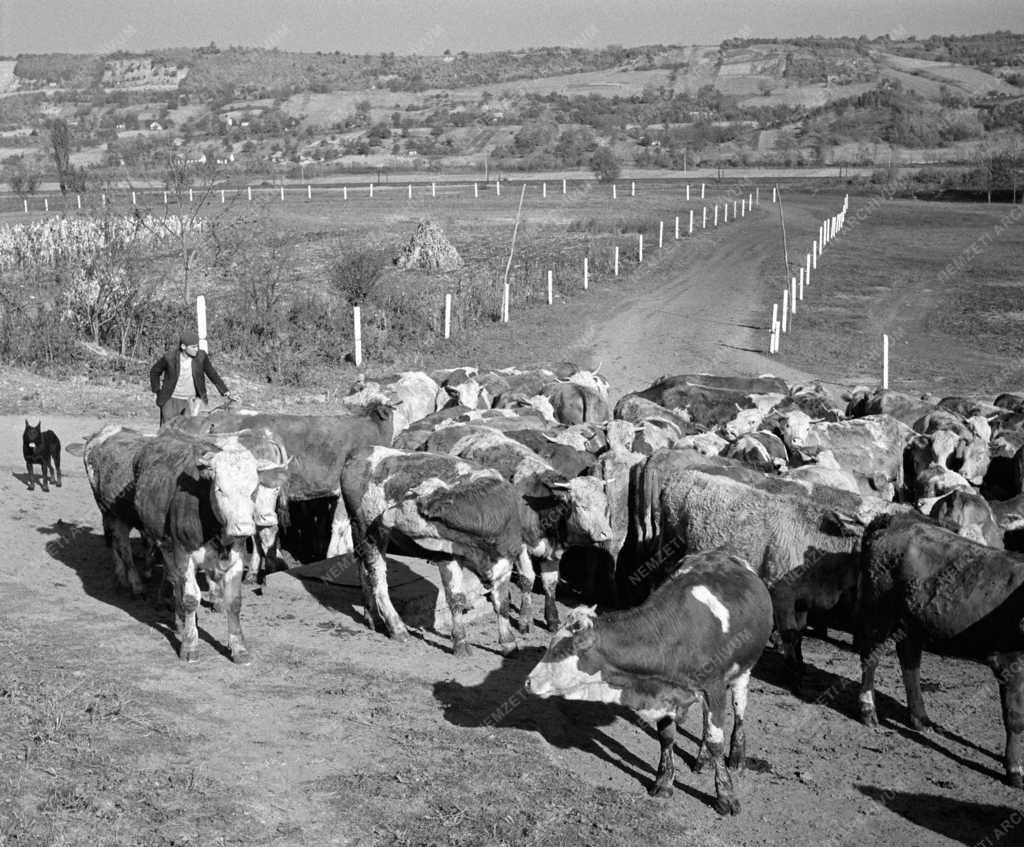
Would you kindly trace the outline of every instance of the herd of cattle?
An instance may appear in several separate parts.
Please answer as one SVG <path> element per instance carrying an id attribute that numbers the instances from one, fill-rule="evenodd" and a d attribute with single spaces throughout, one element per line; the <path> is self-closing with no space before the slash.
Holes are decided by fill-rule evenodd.
<path id="1" fill-rule="evenodd" d="M 667 377 L 610 405 L 605 377 L 567 364 L 532 370 L 410 372 L 355 387 L 344 415 L 300 416 L 224 408 L 196 418 L 181 418 L 152 437 L 112 425 L 88 439 L 82 453 L 120 584 L 139 594 L 145 589 L 128 540 L 133 528 L 159 550 L 173 594 L 180 658 L 193 660 L 198 646 L 199 572 L 228 619 L 228 644 L 234 662 L 250 661 L 240 622 L 242 580 L 281 566 L 284 549 L 306 560 L 350 554 L 360 569 L 367 622 L 400 640 L 408 633 L 388 594 L 386 553 L 399 551 L 436 561 L 452 621 L 454 654 L 467 654 L 465 569 L 487 588 L 498 619 L 498 642 L 503 653 L 516 649 L 509 584 L 520 587 L 517 627 L 525 633 L 533 620 L 531 597 L 539 575 L 552 644 L 526 683 L 533 694 L 621 703 L 657 722 L 662 751 L 653 793 L 672 792 L 674 728 L 694 702 L 705 710 L 699 761 L 714 764 L 718 812 L 739 811 L 729 772 L 744 766 L 744 718 L 750 672 L 775 630 L 797 686 L 803 666 L 800 636 L 808 621 L 852 628 L 862 664 L 861 718 L 874 724 L 873 675 L 880 656 L 894 645 L 902 668 L 912 726 L 928 724 L 918 675 L 923 647 L 987 662 L 997 675 L 1005 724 L 1007 780 L 1019 788 L 1024 780 L 1024 587 L 1024 415 L 1024 397 L 1004 394 L 990 403 L 861 389 L 841 398 L 818 384 L 789 385 L 774 377 L 741 378 L 695 374 Z M 562 581 L 584 601 L 560 627 L 554 593 Z M 729 758 L 723 756 L 727 698 L 735 712 Z"/>

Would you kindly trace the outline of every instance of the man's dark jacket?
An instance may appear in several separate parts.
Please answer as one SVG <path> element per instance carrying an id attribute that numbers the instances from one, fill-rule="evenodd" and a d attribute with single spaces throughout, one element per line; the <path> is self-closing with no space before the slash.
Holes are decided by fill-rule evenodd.
<path id="1" fill-rule="evenodd" d="M 180 348 L 171 348 L 152 366 L 150 373 L 151 390 L 156 394 L 156 405 L 161 408 L 173 394 L 179 375 L 179 364 Z M 199 350 L 191 361 L 192 373 L 196 395 L 207 403 L 206 375 L 207 375 L 222 395 L 229 393 L 227 387 L 214 368 L 205 351 Z M 161 374 L 164 378 L 161 384 Z"/>

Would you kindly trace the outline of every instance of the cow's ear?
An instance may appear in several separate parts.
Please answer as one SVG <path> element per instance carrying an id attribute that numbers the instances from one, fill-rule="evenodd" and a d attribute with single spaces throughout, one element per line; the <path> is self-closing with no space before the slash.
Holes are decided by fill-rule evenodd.
<path id="1" fill-rule="evenodd" d="M 856 515 L 840 512 L 836 510 L 828 510 L 823 513 L 821 520 L 821 529 L 830 534 L 847 537 L 858 537 L 862 535 L 864 530 L 864 524 Z"/>
<path id="2" fill-rule="evenodd" d="M 573 652 L 578 654 L 587 650 L 594 645 L 596 638 L 596 634 L 592 626 L 588 627 L 573 634 L 572 642 Z"/>

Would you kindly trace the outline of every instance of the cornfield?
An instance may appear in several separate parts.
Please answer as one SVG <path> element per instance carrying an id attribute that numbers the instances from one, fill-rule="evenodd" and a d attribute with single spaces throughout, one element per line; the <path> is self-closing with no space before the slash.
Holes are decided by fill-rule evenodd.
<path id="1" fill-rule="evenodd" d="M 102 250 L 120 249 L 130 244 L 149 244 L 171 238 L 179 238 L 183 233 L 202 232 L 203 223 L 201 219 L 171 215 L 164 217 L 146 216 L 122 216 L 99 219 L 84 217 L 54 217 L 28 223 L 0 227 L 0 270 L 25 269 L 37 266 L 88 261 Z"/>

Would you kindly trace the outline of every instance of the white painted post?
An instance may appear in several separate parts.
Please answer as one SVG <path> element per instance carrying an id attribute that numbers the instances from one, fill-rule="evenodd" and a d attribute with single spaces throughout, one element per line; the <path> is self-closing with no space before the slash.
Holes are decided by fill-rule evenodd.
<path id="1" fill-rule="evenodd" d="M 690 185 L 686 183 L 685 190 L 685 197 L 686 201 L 690 201 Z"/>
<path id="2" fill-rule="evenodd" d="M 635 196 L 635 181 L 631 181 L 631 196 Z"/>
<path id="3" fill-rule="evenodd" d="M 361 319 L 361 310 L 359 306 L 353 306 L 353 339 L 354 345 L 353 358 L 356 368 L 361 367 L 362 363 L 362 342 Z"/>
<path id="4" fill-rule="evenodd" d="M 343 200 L 347 200 L 347 186 L 343 186 Z"/>
<path id="5" fill-rule="evenodd" d="M 811 269 L 812 263 L 811 254 L 808 252 L 805 256 L 805 280 L 808 286 L 810 286 Z"/>
<path id="6" fill-rule="evenodd" d="M 101 195 L 101 206 L 106 206 L 107 202 L 107 198 L 105 193 L 104 193 L 102 194 Z M 27 208 L 26 206 L 26 210 L 27 212 Z"/>
<path id="7" fill-rule="evenodd" d="M 369 183 L 369 198 L 372 199 L 374 195 L 374 188 L 373 183 Z"/>
<path id="8" fill-rule="evenodd" d="M 615 246 L 614 251 L 614 276 L 618 277 L 619 273 L 619 266 L 620 250 L 619 246 Z"/>
<path id="9" fill-rule="evenodd" d="M 799 270 L 798 283 L 798 290 L 799 300 L 803 301 L 804 297 L 804 290 L 805 276 L 804 269 L 802 266 Z"/>
<path id="10" fill-rule="evenodd" d="M 658 246 L 659 250 L 663 248 L 664 226 L 664 222 L 663 220 L 659 222 Z"/>
<path id="11" fill-rule="evenodd" d="M 812 265 L 815 270 L 817 269 L 817 261 L 820 250 L 819 246 L 819 242 L 815 240 L 812 245 Z"/>
<path id="12" fill-rule="evenodd" d="M 791 277 L 790 290 L 790 308 L 791 314 L 795 315 L 796 311 L 796 298 L 797 292 L 796 288 L 797 282 L 796 277 Z"/>
<path id="13" fill-rule="evenodd" d="M 772 202 L 773 204 L 777 202 L 777 187 L 773 185 L 772 192 Z"/>
<path id="14" fill-rule="evenodd" d="M 755 189 L 755 204 L 758 208 L 759 206 L 759 187 Z"/>
<path id="15" fill-rule="evenodd" d="M 164 191 L 163 194 L 163 203 L 166 207 L 168 204 L 168 195 L 166 191 Z"/>
<path id="16" fill-rule="evenodd" d="M 784 289 L 782 305 L 781 330 L 784 333 L 788 332 L 789 297 L 789 291 L 788 287 Z"/>
<path id="17" fill-rule="evenodd" d="M 222 189 L 220 192 L 221 198 L 221 202 L 223 205 L 226 201 L 225 190 Z"/>
<path id="18" fill-rule="evenodd" d="M 718 206 L 716 202 L 714 209 L 713 224 L 714 228 L 718 226 Z"/>
<path id="19" fill-rule="evenodd" d="M 136 204 L 136 193 L 133 189 L 132 194 L 132 205 L 135 206 Z"/>
<path id="20" fill-rule="evenodd" d="M 546 199 L 547 195 L 546 182 L 542 182 L 542 197 Z"/>
<path id="21" fill-rule="evenodd" d="M 44 196 L 44 211 L 48 212 L 49 210 L 48 198 Z"/>
<path id="22" fill-rule="evenodd" d="M 745 200 L 741 199 L 740 208 L 740 217 L 745 217 L 746 209 L 745 204 Z"/>
<path id="23" fill-rule="evenodd" d="M 733 215 L 734 221 L 737 217 L 737 200 L 733 199 Z"/>
<path id="24" fill-rule="evenodd" d="M 412 187 L 411 182 L 408 186 L 407 198 L 412 200 Z"/>
<path id="25" fill-rule="evenodd" d="M 705 205 L 702 209 L 702 229 L 706 229 L 707 225 L 707 208 Z"/>
<path id="26" fill-rule="evenodd" d="M 553 302 L 553 271 L 548 269 L 547 276 L 547 304 L 550 306 Z"/>
<path id="27" fill-rule="evenodd" d="M 770 327 L 770 336 L 769 353 L 773 353 L 777 352 L 777 343 L 778 313 L 779 304 L 777 302 L 772 304 L 772 315 Z"/>
<path id="28" fill-rule="evenodd" d="M 499 178 L 495 183 L 496 189 L 496 196 L 500 197 L 501 193 L 501 183 Z"/>
<path id="29" fill-rule="evenodd" d="M 680 236 L 679 232 L 680 228 L 679 223 L 679 217 L 678 214 L 675 218 L 675 225 L 674 236 L 675 240 L 678 240 Z"/>
<path id="30" fill-rule="evenodd" d="M 889 387 L 889 335 L 883 334 L 882 378 L 882 389 L 886 391 Z"/>
<path id="31" fill-rule="evenodd" d="M 193 189 L 189 187 L 189 202 L 193 202 Z"/>
<path id="32" fill-rule="evenodd" d="M 502 323 L 509 323 L 510 297 L 510 284 L 506 282 L 503 287 L 502 312 Z"/>
<path id="33" fill-rule="evenodd" d="M 562 193 L 564 196 L 567 192 L 567 182 L 565 178 L 563 178 L 562 181 Z"/>
<path id="34" fill-rule="evenodd" d="M 701 187 L 700 199 L 705 199 L 705 184 L 703 183 L 702 182 Z"/>
<path id="35" fill-rule="evenodd" d="M 247 189 L 248 199 L 249 202 L 253 201 L 252 200 L 252 188 L 250 185 Z"/>
<path id="36" fill-rule="evenodd" d="M 199 337 L 199 347 L 204 351 L 208 352 L 207 325 L 207 317 L 205 296 L 201 294 L 196 297 L 197 333 Z"/>
<path id="37" fill-rule="evenodd" d="M 81 195 L 79 194 L 77 195 L 76 196 L 77 204 L 77 208 L 81 210 L 82 204 Z M 166 200 L 165 203 L 166 205 Z"/>
<path id="38" fill-rule="evenodd" d="M 589 262 L 588 257 L 584 257 L 583 262 L 583 289 L 588 291 L 589 283 Z"/>
<path id="39" fill-rule="evenodd" d="M 639 234 L 638 247 L 638 263 L 642 263 L 643 259 L 643 233 Z"/>
<path id="40" fill-rule="evenodd" d="M 478 190 L 478 183 L 474 181 L 473 185 L 474 193 L 474 198 L 478 198 L 479 195 Z"/>
<path id="41" fill-rule="evenodd" d="M 694 211 L 692 208 L 689 212 L 689 219 L 688 234 L 691 235 L 693 234 L 694 224 Z"/>
<path id="42" fill-rule="evenodd" d="M 23 203 L 24 209 L 24 213 L 28 214 L 28 200 L 24 198 Z"/>
<path id="43" fill-rule="evenodd" d="M 729 219 L 728 208 L 728 203 L 727 201 L 723 203 L 723 223 L 727 223 Z"/>
<path id="44" fill-rule="evenodd" d="M 283 184 L 280 188 L 280 200 L 283 202 L 285 198 L 285 190 Z"/>
<path id="45" fill-rule="evenodd" d="M 747 207 L 748 211 L 752 211 L 753 207 L 753 197 L 749 192 L 748 194 L 747 203 Z"/>
<path id="46" fill-rule="evenodd" d="M 617 199 L 617 187 L 613 182 L 612 189 L 612 198 L 613 200 Z"/>
<path id="47" fill-rule="evenodd" d="M 444 338 L 449 339 L 451 335 L 451 321 L 452 299 L 451 293 L 445 293 L 444 316 Z"/>
<path id="48" fill-rule="evenodd" d="M 431 186 L 431 194 L 432 198 L 436 198 L 436 183 L 432 181 Z"/>
<path id="49" fill-rule="evenodd" d="M 311 184 L 307 184 L 307 201 L 311 201 L 312 197 L 312 191 Z"/>

